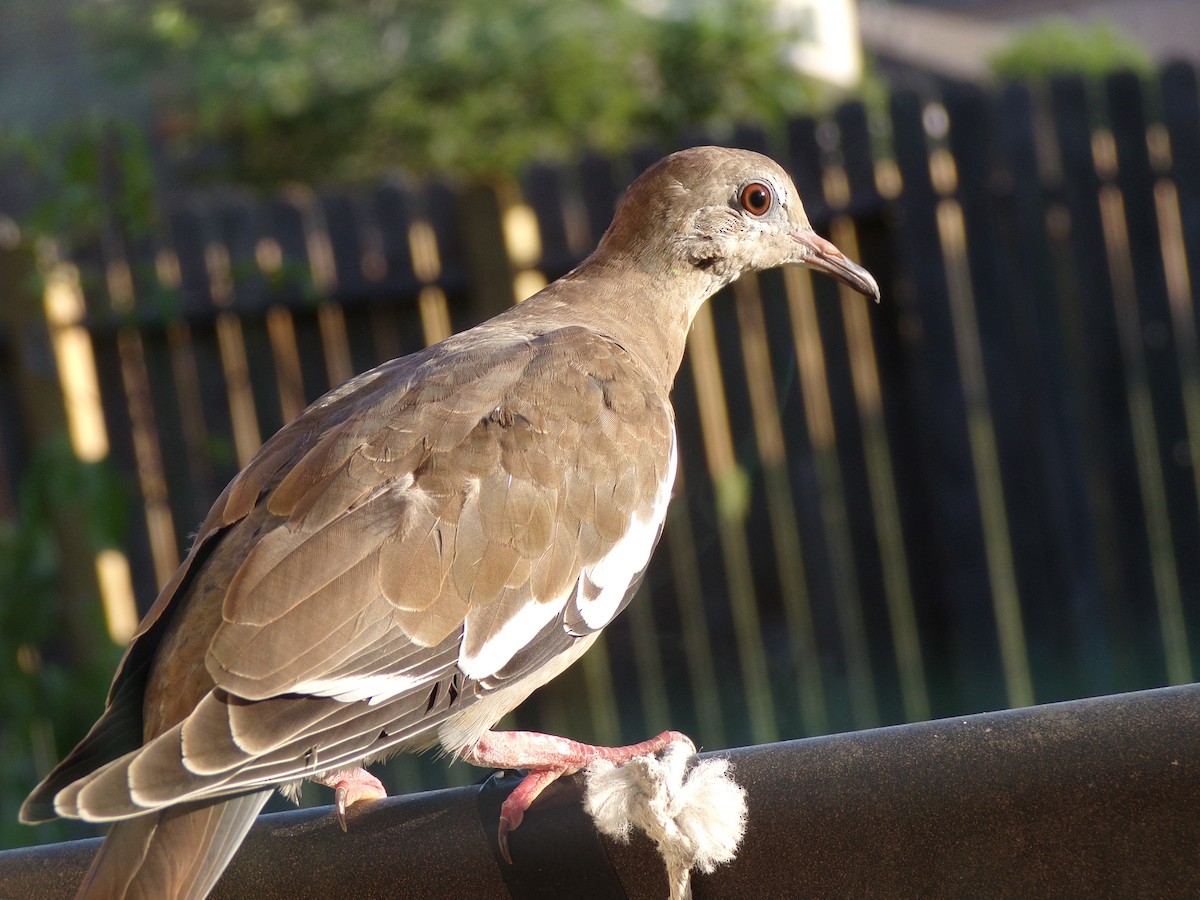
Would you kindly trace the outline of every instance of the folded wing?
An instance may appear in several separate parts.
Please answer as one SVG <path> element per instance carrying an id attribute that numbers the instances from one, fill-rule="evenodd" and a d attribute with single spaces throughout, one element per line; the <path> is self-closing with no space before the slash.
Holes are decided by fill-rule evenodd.
<path id="1" fill-rule="evenodd" d="M 87 741 L 53 773 L 27 804 L 27 813 L 42 813 L 51 797 L 56 814 L 99 820 L 124 818 L 183 800 L 231 794 L 297 779 L 396 749 L 430 746 L 445 719 L 528 677 L 609 622 L 627 604 L 659 535 L 675 470 L 671 408 L 632 358 L 614 342 L 571 327 L 542 335 L 498 333 L 464 346 L 453 341 L 367 374 L 319 401 L 269 442 L 214 506 L 169 600 L 160 599 L 118 674 L 105 718 L 97 724 L 94 766 Z M 144 693 L 141 746 L 128 749 L 128 731 Z"/>

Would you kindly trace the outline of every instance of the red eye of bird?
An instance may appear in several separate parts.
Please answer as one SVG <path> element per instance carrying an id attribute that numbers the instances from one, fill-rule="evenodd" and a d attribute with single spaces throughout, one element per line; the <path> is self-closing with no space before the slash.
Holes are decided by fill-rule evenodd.
<path id="1" fill-rule="evenodd" d="M 768 186 L 760 182 L 751 182 L 742 188 L 739 197 L 740 205 L 748 212 L 755 216 L 760 217 L 766 214 L 772 206 L 772 192 Z"/>

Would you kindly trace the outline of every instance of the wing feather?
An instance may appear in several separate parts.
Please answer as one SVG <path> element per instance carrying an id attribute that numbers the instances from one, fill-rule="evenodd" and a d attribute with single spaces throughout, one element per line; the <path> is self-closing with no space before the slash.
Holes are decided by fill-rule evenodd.
<path id="1" fill-rule="evenodd" d="M 174 581 L 173 607 L 155 629 L 145 746 L 96 768 L 57 794 L 59 813 L 97 819 L 121 818 L 182 800 L 219 796 L 302 777 L 395 750 L 433 745 L 439 727 L 489 694 L 520 684 L 598 629 L 627 602 L 652 548 L 665 508 L 663 479 L 672 472 L 673 424 L 670 406 L 638 363 L 616 344 L 579 328 L 541 335 L 477 332 L 474 343 L 452 342 L 368 374 L 319 401 L 269 442 L 214 506 L 189 560 L 195 569 Z"/>

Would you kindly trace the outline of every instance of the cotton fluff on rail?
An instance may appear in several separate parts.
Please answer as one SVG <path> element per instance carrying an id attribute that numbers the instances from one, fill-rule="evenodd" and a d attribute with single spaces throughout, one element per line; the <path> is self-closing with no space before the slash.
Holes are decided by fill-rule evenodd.
<path id="1" fill-rule="evenodd" d="M 697 760 L 693 744 L 676 740 L 658 756 L 639 757 L 619 766 L 605 760 L 597 760 L 587 768 L 584 807 L 603 834 L 625 842 L 634 826 L 643 830 L 655 843 L 667 867 L 672 900 L 685 900 L 691 896 L 690 873 L 694 867 L 707 874 L 718 865 L 734 859 L 746 826 L 747 810 L 745 790 L 733 780 L 728 759 Z"/>

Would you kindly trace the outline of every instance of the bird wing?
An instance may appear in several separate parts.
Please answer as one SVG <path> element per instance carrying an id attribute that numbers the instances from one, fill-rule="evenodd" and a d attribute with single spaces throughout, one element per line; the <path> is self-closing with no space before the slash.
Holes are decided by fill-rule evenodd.
<path id="1" fill-rule="evenodd" d="M 422 672 L 450 639 L 458 648 L 457 665 L 467 681 L 524 676 L 529 665 L 506 666 L 554 618 L 563 618 L 563 632 L 575 638 L 601 628 L 616 614 L 629 581 L 643 566 L 656 539 L 672 457 L 673 433 L 670 407 L 620 346 L 581 329 L 565 329 L 545 335 L 438 357 L 415 371 L 409 385 L 371 403 L 369 416 L 353 416 L 323 435 L 258 502 L 260 520 L 248 516 L 243 526 L 256 532 L 223 597 L 221 622 L 208 650 L 207 669 L 219 687 L 250 701 L 294 693 L 378 702 L 428 680 Z M 621 565 L 637 555 L 640 566 L 627 573 Z"/>
<path id="2" fill-rule="evenodd" d="M 661 529 L 674 468 L 674 423 L 668 402 L 637 361 L 612 341 L 576 327 L 536 335 L 481 332 L 374 371 L 323 398 L 270 441 L 218 501 L 201 532 L 182 583 L 183 610 L 158 612 L 142 633 L 158 630 L 160 644 L 145 683 L 145 744 L 64 787 L 54 799 L 57 813 L 95 819 L 122 818 L 183 800 L 229 794 L 338 767 L 398 745 L 433 744 L 436 725 L 492 692 L 519 682 L 610 620 L 627 604 Z M 203 694 L 179 702 L 180 685 L 203 680 Z M 121 673 L 146 671 L 131 649 Z"/>

